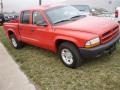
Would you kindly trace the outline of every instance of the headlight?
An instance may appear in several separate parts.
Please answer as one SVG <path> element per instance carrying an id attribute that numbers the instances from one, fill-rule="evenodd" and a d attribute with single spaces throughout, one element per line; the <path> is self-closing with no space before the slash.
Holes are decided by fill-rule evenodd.
<path id="1" fill-rule="evenodd" d="M 100 38 L 98 36 L 97 38 L 87 41 L 85 45 L 86 48 L 91 48 L 96 46 L 100 44 Z"/>

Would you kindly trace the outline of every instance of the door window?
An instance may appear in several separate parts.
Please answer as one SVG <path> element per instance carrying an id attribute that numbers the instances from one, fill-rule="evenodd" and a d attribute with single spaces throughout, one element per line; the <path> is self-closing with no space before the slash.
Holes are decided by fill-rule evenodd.
<path id="1" fill-rule="evenodd" d="M 29 24 L 30 22 L 30 11 L 24 11 L 23 13 L 22 11 L 21 18 L 21 23 L 25 24 Z"/>
<path id="2" fill-rule="evenodd" d="M 33 14 L 33 24 L 36 25 L 39 23 L 44 23 L 45 21 L 39 11 L 34 11 Z"/>

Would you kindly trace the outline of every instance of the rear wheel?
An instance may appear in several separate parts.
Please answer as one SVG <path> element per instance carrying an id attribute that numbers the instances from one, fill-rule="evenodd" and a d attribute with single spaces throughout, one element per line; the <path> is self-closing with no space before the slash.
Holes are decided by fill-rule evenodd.
<path id="1" fill-rule="evenodd" d="M 10 39 L 12 44 L 14 48 L 18 49 L 23 48 L 23 44 L 19 41 L 17 40 L 14 34 L 12 34 L 11 36 L 10 34 Z"/>
<path id="2" fill-rule="evenodd" d="M 82 63 L 82 61 L 83 61 L 81 57 L 78 49 L 74 44 L 67 42 L 63 43 L 62 43 L 59 48 L 59 55 L 64 65 L 71 68 L 75 68 L 79 67 Z"/>

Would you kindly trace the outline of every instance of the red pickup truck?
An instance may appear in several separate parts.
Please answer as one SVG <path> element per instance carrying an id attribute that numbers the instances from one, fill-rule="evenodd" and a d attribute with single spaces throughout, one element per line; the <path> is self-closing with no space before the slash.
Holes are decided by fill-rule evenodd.
<path id="1" fill-rule="evenodd" d="M 9 22 L 4 24 L 4 30 L 6 34 L 11 41 L 11 42 L 14 47 L 14 48 L 18 49 L 23 47 L 23 43 L 26 43 L 32 45 L 50 50 L 56 53 L 58 52 L 60 57 L 62 61 L 67 67 L 74 68 L 78 67 L 82 64 L 83 60 L 83 59 L 87 58 L 98 57 L 105 53 L 110 53 L 115 49 L 116 45 L 116 44 L 119 40 L 120 37 L 119 26 L 118 24 L 112 21 L 106 19 L 106 20 L 102 18 L 89 16 L 87 17 L 80 15 L 80 12 L 75 8 L 71 6 L 63 5 L 48 5 L 44 6 L 41 6 L 38 8 L 27 10 L 22 11 L 18 20 Z"/>

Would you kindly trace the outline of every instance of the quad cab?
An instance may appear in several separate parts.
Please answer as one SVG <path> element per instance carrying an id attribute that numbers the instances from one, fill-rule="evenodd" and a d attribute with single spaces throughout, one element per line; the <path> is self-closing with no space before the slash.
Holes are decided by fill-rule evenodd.
<path id="1" fill-rule="evenodd" d="M 85 58 L 98 57 L 105 53 L 110 53 L 114 51 L 117 43 L 120 37 L 119 25 L 113 21 L 105 19 L 98 17 L 94 17 L 90 16 L 86 17 L 81 16 L 79 10 L 71 6 L 63 5 L 48 5 L 44 6 L 41 6 L 37 8 L 33 9 L 25 10 L 21 12 L 19 19 L 14 20 L 10 22 L 5 23 L 4 26 L 4 30 L 7 36 L 11 41 L 12 44 L 14 48 L 18 49 L 23 47 L 23 43 L 25 43 L 39 47 L 47 49 L 56 53 L 59 53 L 59 55 L 64 65 L 71 68 L 75 68 L 81 66 L 84 59 Z"/>

